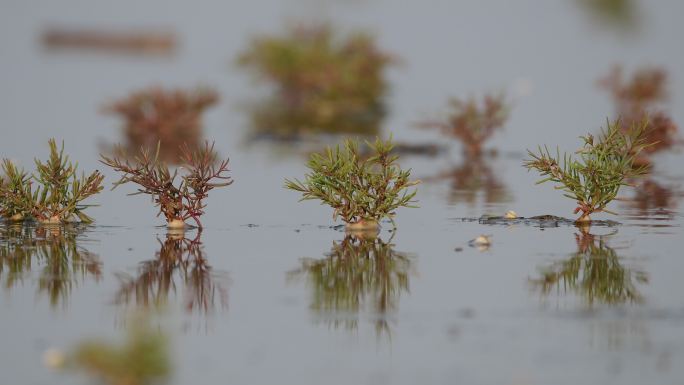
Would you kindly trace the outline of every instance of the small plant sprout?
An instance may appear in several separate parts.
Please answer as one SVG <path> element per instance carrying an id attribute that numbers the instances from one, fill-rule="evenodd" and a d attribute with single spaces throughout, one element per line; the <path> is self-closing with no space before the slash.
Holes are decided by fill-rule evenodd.
<path id="1" fill-rule="evenodd" d="M 151 195 L 155 205 L 159 207 L 159 215 L 164 215 L 168 227 L 181 229 L 186 227 L 185 221 L 192 218 L 201 230 L 202 226 L 199 217 L 203 214 L 206 206 L 205 200 L 212 189 L 229 185 L 233 182 L 232 178 L 226 175 L 228 171 L 228 160 L 218 160 L 212 144 L 205 142 L 204 146 L 192 151 L 187 145 L 181 146 L 181 166 L 174 170 L 170 169 L 168 164 L 159 159 L 159 143 L 154 155 L 147 149 L 143 147 L 139 155 L 135 157 L 132 161 L 122 156 L 115 156 L 111 158 L 101 155 L 101 162 L 122 174 L 121 179 L 115 183 L 113 188 L 129 182 L 139 185 L 138 192 L 131 195 L 146 194 Z M 179 176 L 181 183 L 176 183 Z"/>
<path id="2" fill-rule="evenodd" d="M 412 205 L 416 190 L 409 192 L 409 187 L 417 185 L 421 181 L 410 181 L 411 170 L 402 170 L 397 164 L 397 156 L 391 154 L 393 146 L 391 138 L 387 141 L 376 139 L 374 143 L 365 142 L 374 154 L 367 159 L 360 156 L 358 141 L 347 139 L 341 149 L 339 145 L 334 148 L 328 147 L 323 154 L 313 153 L 307 165 L 311 171 L 303 182 L 298 180 L 286 180 L 284 187 L 303 193 L 302 201 L 316 199 L 332 207 L 334 220 L 339 216 L 347 225 L 347 230 L 377 230 L 381 219 L 387 218 L 394 223 L 395 210 L 400 207 L 416 207 Z"/>
<path id="3" fill-rule="evenodd" d="M 449 102 L 449 113 L 443 121 L 428 121 L 420 123 L 419 127 L 440 129 L 446 135 L 455 137 L 462 142 L 464 153 L 471 157 L 477 157 L 481 155 L 484 142 L 490 138 L 496 131 L 502 128 L 508 118 L 510 109 L 503 93 L 498 94 L 488 94 L 484 96 L 481 105 L 473 96 L 465 100 L 453 97 Z"/>
<path id="4" fill-rule="evenodd" d="M 633 126 L 626 133 L 621 130 L 619 121 L 607 122 L 607 128 L 596 138 L 591 135 L 581 137 L 585 145 L 576 153 L 580 159 L 575 159 L 569 154 L 552 156 L 547 148 L 539 148 L 538 153 L 528 151 L 530 158 L 523 163 L 526 168 L 537 170 L 543 178 L 537 184 L 549 181 L 559 184 L 556 188 L 563 191 L 565 196 L 578 202 L 574 213 L 581 212 L 581 216 L 575 221 L 582 224 L 591 221 L 590 214 L 597 212 L 614 213 L 605 208 L 616 196 L 620 188 L 627 184 L 627 180 L 645 173 L 644 167 L 634 167 L 635 156 L 647 145 L 645 140 L 647 127 L 647 122 Z"/>
<path id="5" fill-rule="evenodd" d="M 8 179 L 0 189 L 2 200 L 1 210 L 3 215 L 19 221 L 30 215 L 41 223 L 54 224 L 75 221 L 74 215 L 84 223 L 90 223 L 94 221 L 82 211 L 91 205 L 81 204 L 85 199 L 100 192 L 102 188 L 103 175 L 96 171 L 87 176 L 83 174 L 78 178 L 77 173 L 77 164 L 72 164 L 64 153 L 64 145 L 58 150 L 55 140 L 51 138 L 49 142 L 50 150 L 50 158 L 44 163 L 36 159 L 35 162 L 37 169 L 35 174 L 30 176 L 26 172 L 19 170 L 10 160 L 4 160 L 2 167 Z M 38 185 L 35 191 L 32 187 L 34 182 Z"/>

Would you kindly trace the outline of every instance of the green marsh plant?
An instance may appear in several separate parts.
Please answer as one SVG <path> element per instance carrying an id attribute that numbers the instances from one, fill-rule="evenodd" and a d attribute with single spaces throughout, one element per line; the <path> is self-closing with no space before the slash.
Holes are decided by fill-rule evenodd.
<path id="1" fill-rule="evenodd" d="M 285 187 L 303 194 L 302 200 L 317 200 L 333 208 L 333 221 L 339 217 L 346 223 L 348 230 L 378 229 L 380 220 L 386 218 L 392 221 L 399 207 L 414 207 L 416 190 L 409 191 L 410 187 L 417 185 L 421 181 L 414 181 L 410 179 L 411 170 L 403 170 L 397 165 L 398 156 L 392 154 L 393 145 L 391 139 L 384 141 L 378 138 L 373 142 L 365 142 L 373 154 L 369 157 L 363 157 L 360 152 L 358 140 L 346 140 L 343 146 L 328 147 L 323 154 L 313 153 L 307 165 L 311 171 L 305 177 L 304 181 L 286 179 Z"/>
<path id="2" fill-rule="evenodd" d="M 134 276 L 122 273 L 117 275 L 121 286 L 115 297 L 114 303 L 123 306 L 131 305 L 144 310 L 150 309 L 161 309 L 168 305 L 178 294 L 180 288 L 183 292 L 183 309 L 189 313 L 210 314 L 217 310 L 224 310 L 228 308 L 228 277 L 213 270 L 203 250 L 199 233 L 195 239 L 190 239 L 170 233 L 163 242 L 159 239 L 160 249 L 156 254 L 156 258 L 140 263 L 138 270 Z"/>
<path id="3" fill-rule="evenodd" d="M 159 209 L 159 214 L 165 217 L 168 227 L 182 229 L 186 227 L 186 220 L 193 219 L 201 230 L 202 224 L 199 219 L 206 207 L 206 199 L 210 191 L 216 188 L 228 186 L 234 181 L 228 175 L 228 159 L 219 160 L 212 144 L 205 142 L 204 146 L 194 150 L 185 144 L 181 148 L 180 167 L 172 168 L 159 157 L 160 151 L 159 143 L 154 154 L 142 146 L 140 153 L 132 160 L 123 155 L 111 157 L 101 156 L 101 162 L 122 174 L 121 178 L 115 183 L 113 188 L 131 182 L 138 185 L 138 191 L 130 195 L 143 194 L 152 196 L 153 201 Z"/>
<path id="4" fill-rule="evenodd" d="M 19 220 L 29 217 L 34 218 L 42 223 L 55 224 L 74 221 L 76 217 L 83 223 L 90 223 L 94 220 L 84 213 L 85 209 L 91 206 L 82 203 L 88 198 L 102 191 L 103 176 L 99 171 L 95 171 L 88 175 L 83 173 L 79 176 L 77 172 L 78 165 L 69 161 L 69 157 L 64 154 L 64 143 L 59 150 L 54 139 L 50 139 L 49 143 L 50 151 L 49 159 L 45 162 L 35 159 L 36 171 L 33 175 L 29 175 L 15 166 L 10 160 L 3 160 L 2 168 L 8 180 L 0 184 L 0 214 L 8 218 Z"/>
<path id="5" fill-rule="evenodd" d="M 607 205 L 616 197 L 621 187 L 627 185 L 629 179 L 645 174 L 645 167 L 635 167 L 634 162 L 640 151 L 648 145 L 646 141 L 648 126 L 647 122 L 634 125 L 626 132 L 622 130 L 619 121 L 607 122 L 607 126 L 597 138 L 590 134 L 582 137 L 584 144 L 576 153 L 577 157 L 567 154 L 560 155 L 558 149 L 553 156 L 547 147 L 539 148 L 537 153 L 528 150 L 529 157 L 523 165 L 530 170 L 537 170 L 543 178 L 536 183 L 552 182 L 557 184 L 556 189 L 563 191 L 564 196 L 577 202 L 575 213 L 582 212 L 576 223 L 586 223 L 592 220 L 590 215 L 598 212 L 615 213 L 607 209 Z"/>

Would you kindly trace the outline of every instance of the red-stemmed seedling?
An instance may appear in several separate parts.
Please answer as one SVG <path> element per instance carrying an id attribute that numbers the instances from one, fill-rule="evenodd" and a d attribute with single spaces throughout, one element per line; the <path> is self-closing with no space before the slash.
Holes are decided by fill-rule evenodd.
<path id="1" fill-rule="evenodd" d="M 122 154 L 111 158 L 101 155 L 101 162 L 122 174 L 121 179 L 114 183 L 114 188 L 125 183 L 132 182 L 139 185 L 138 191 L 132 194 L 146 194 L 151 195 L 155 204 L 159 209 L 159 215 L 164 215 L 168 228 L 185 228 L 187 219 L 193 219 L 199 228 L 203 227 L 199 217 L 203 215 L 206 205 L 205 200 L 212 189 L 229 185 L 233 182 L 232 178 L 226 175 L 228 171 L 228 159 L 219 161 L 214 149 L 214 144 L 205 142 L 204 146 L 194 150 L 185 145 L 181 146 L 181 166 L 172 170 L 167 163 L 159 159 L 159 144 L 154 154 L 143 147 L 138 155 L 131 161 Z"/>

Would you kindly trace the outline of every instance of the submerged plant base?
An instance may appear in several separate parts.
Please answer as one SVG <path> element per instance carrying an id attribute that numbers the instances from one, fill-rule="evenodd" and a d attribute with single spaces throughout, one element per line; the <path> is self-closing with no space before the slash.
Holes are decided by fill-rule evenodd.
<path id="1" fill-rule="evenodd" d="M 380 224 L 376 221 L 366 221 L 362 220 L 354 223 L 349 223 L 345 225 L 345 233 L 353 237 L 364 240 L 368 238 L 368 240 L 377 238 L 380 231 Z"/>
<path id="2" fill-rule="evenodd" d="M 584 214 L 578 218 L 575 222 L 578 223 L 582 223 L 584 224 L 592 222 L 592 220 L 589 214 Z"/>
<path id="3" fill-rule="evenodd" d="M 179 230 L 183 230 L 185 229 L 187 225 L 186 224 L 183 220 L 179 219 L 174 219 L 167 222 L 167 228 L 172 229 Z"/>
<path id="4" fill-rule="evenodd" d="M 62 223 L 62 220 L 60 216 L 55 215 L 55 216 L 50 217 L 45 219 L 41 219 L 40 218 L 39 223 L 46 225 L 57 225 Z"/>
<path id="5" fill-rule="evenodd" d="M 346 224 L 345 229 L 348 231 L 354 231 L 379 230 L 380 226 L 378 222 L 373 220 L 359 220 L 361 221 Z"/>

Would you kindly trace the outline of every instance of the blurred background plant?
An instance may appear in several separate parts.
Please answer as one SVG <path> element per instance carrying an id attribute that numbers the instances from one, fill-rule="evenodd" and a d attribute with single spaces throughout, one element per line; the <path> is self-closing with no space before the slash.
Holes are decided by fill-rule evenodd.
<path id="1" fill-rule="evenodd" d="M 451 98 L 448 103 L 448 111 L 445 117 L 439 120 L 419 122 L 418 126 L 424 128 L 435 128 L 440 130 L 443 134 L 456 138 L 462 143 L 464 156 L 469 157 L 478 157 L 482 154 L 484 143 L 498 130 L 502 129 L 509 116 L 511 108 L 502 92 L 498 94 L 485 94 L 480 104 L 474 96 L 467 99 Z"/>
<path id="2" fill-rule="evenodd" d="M 37 227 L 21 224 L 14 224 L 0 227 L 0 281 L 5 290 L 9 291 L 17 285 L 22 284 L 26 281 L 35 282 L 31 273 L 37 273 L 37 295 L 46 295 L 52 307 L 66 306 L 73 288 L 89 278 L 93 279 L 97 282 L 102 278 L 101 263 L 98 256 L 79 245 L 83 241 L 79 240 L 88 228 L 80 226 L 68 225 L 63 226 Z"/>
<path id="3" fill-rule="evenodd" d="M 331 251 L 322 259 L 305 258 L 298 269 L 288 272 L 288 280 L 296 280 L 304 276 L 312 290 L 311 310 L 336 328 L 342 326 L 348 329 L 357 329 L 359 313 L 369 311 L 374 322 L 377 335 L 390 334 L 389 317 L 397 309 L 400 295 L 409 293 L 409 282 L 412 272 L 412 257 L 408 254 L 394 250 L 394 245 L 379 238 L 367 239 L 347 235 L 341 242 L 334 242 Z"/>
<path id="4" fill-rule="evenodd" d="M 118 305 L 127 305 L 132 304 L 140 308 L 151 309 L 166 307 L 170 297 L 176 296 L 177 288 L 183 288 L 182 301 L 184 310 L 189 313 L 197 312 L 201 314 L 211 313 L 218 309 L 228 309 L 228 281 L 227 276 L 215 272 L 208 263 L 203 250 L 199 235 L 194 239 L 185 238 L 176 234 L 168 234 L 164 242 L 160 241 L 160 250 L 156 254 L 155 259 L 140 262 L 137 272 L 133 275 L 122 273 L 117 274 L 120 284 L 120 288 L 116 293 L 114 303 Z"/>
<path id="5" fill-rule="evenodd" d="M 111 385 L 147 385 L 167 383 L 173 370 L 173 366 L 168 338 L 164 333 L 151 327 L 147 319 L 140 316 L 132 321 L 128 327 L 128 335 L 122 344 L 110 342 L 98 339 L 89 339 L 82 342 L 62 357 L 60 352 L 50 352 L 46 358 L 48 364 L 59 369 L 63 368 L 72 371 L 86 373 L 100 384 Z"/>
<path id="6" fill-rule="evenodd" d="M 615 66 L 607 75 L 599 80 L 599 85 L 611 93 L 615 107 L 622 129 L 627 131 L 633 124 L 648 121 L 647 142 L 653 144 L 645 148 L 637 164 L 650 164 L 651 160 L 647 158 L 653 154 L 670 148 L 678 142 L 677 135 L 677 127 L 670 117 L 663 108 L 662 104 L 668 100 L 668 93 L 666 88 L 668 83 L 667 73 L 664 69 L 656 67 L 645 67 L 635 71 L 630 80 L 625 79 L 621 66 Z"/>
<path id="7" fill-rule="evenodd" d="M 540 278 L 530 280 L 533 287 L 541 292 L 544 297 L 548 296 L 555 290 L 556 294 L 563 295 L 570 291 L 580 296 L 586 306 L 591 308 L 596 304 L 620 305 L 626 303 L 643 303 L 643 297 L 636 286 L 648 283 L 648 276 L 645 272 L 624 267 L 616 251 L 605 243 L 602 237 L 597 237 L 587 232 L 582 232 L 575 235 L 578 250 L 567 259 L 553 263 L 549 266 L 540 269 Z"/>
<path id="8" fill-rule="evenodd" d="M 105 177 L 96 170 L 87 177 L 84 172 L 79 178 L 77 174 L 77 165 L 70 162 L 68 156 L 64 154 L 64 142 L 59 150 L 54 139 L 49 139 L 50 155 L 48 161 L 44 163 L 36 159 L 36 173 L 30 176 L 22 170 L 18 169 L 10 160 L 4 159 L 2 167 L 8 181 L 0 184 L 0 213 L 12 219 L 19 220 L 30 216 L 40 222 L 56 224 L 64 222 L 71 222 L 77 219 L 85 223 L 90 223 L 94 220 L 82 211 L 91 206 L 81 202 L 102 190 L 102 182 Z M 33 181 L 39 186 L 32 190 Z"/>
<path id="9" fill-rule="evenodd" d="M 160 158 L 171 163 L 180 162 L 182 154 L 179 150 L 181 146 L 186 145 L 193 150 L 199 149 L 204 141 L 202 115 L 206 109 L 216 104 L 219 98 L 217 92 L 207 87 L 198 87 L 192 90 L 174 89 L 166 89 L 158 87 L 151 87 L 146 89 L 135 92 L 123 99 L 105 106 L 104 111 L 111 114 L 115 114 L 123 118 L 125 122 L 123 128 L 126 141 L 123 147 L 129 155 L 133 156 L 142 147 L 152 150 L 160 143 Z"/>
<path id="10" fill-rule="evenodd" d="M 629 30 L 633 29 L 639 25 L 639 19 L 640 13 L 635 0 L 577 0 L 578 3 L 585 9 L 597 20 L 597 24 L 602 25 L 607 25 L 617 27 L 623 30 Z"/>
<path id="11" fill-rule="evenodd" d="M 71 26 L 52 26 L 42 31 L 42 44 L 52 50 L 73 49 L 106 52 L 120 54 L 145 55 L 157 55 L 164 56 L 173 54 L 177 45 L 177 39 L 174 32 L 166 30 L 153 30 L 143 29 L 133 30 L 129 28 L 125 30 L 80 28 L 75 28 Z"/>
<path id="12" fill-rule="evenodd" d="M 396 62 L 393 56 L 377 47 L 374 37 L 364 32 L 355 32 L 345 35 L 329 24 L 290 27 L 282 36 L 259 36 L 253 39 L 246 50 L 238 58 L 238 64 L 256 75 L 257 79 L 267 82 L 276 90 L 274 95 L 253 107 L 252 120 L 253 135 L 284 139 L 297 138 L 307 134 L 327 133 L 332 134 L 357 134 L 369 136 L 377 135 L 386 110 L 384 99 L 389 87 L 384 72 L 389 65 Z"/>

